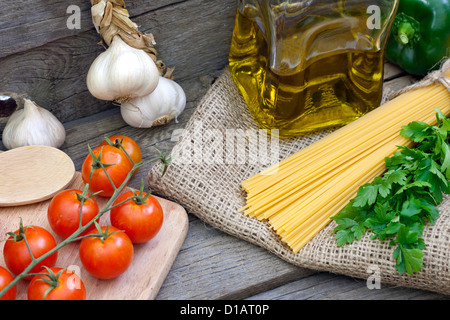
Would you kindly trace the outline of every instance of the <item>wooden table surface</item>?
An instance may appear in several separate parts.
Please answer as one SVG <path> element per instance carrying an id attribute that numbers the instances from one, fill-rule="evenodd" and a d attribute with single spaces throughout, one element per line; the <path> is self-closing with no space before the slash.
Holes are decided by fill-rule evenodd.
<path id="1" fill-rule="evenodd" d="M 189 219 L 189 231 L 182 247 L 156 299 L 165 300 L 260 299 L 302 300 L 307 299 L 317 300 L 338 299 L 355 300 L 378 299 L 448 299 L 449 297 L 430 292 L 382 284 L 380 289 L 369 290 L 365 280 L 300 268 L 283 261 L 266 250 L 217 230 L 190 214 Z M 148 129 L 134 129 L 123 122 L 118 107 L 97 114 L 65 123 L 67 138 L 62 148 L 73 160 L 78 171 L 87 153 L 87 145 L 95 146 L 100 143 L 103 135 L 124 134 L 133 137 L 142 147 L 144 158 L 149 158 L 155 155 L 154 146 L 163 151 L 171 149 L 175 142 L 172 136 L 175 130 L 184 127 L 203 96 L 220 73 L 215 73 L 180 83 L 186 92 L 188 99 L 186 111 L 177 120 L 165 126 Z M 396 90 L 410 84 L 414 79 L 390 64 L 386 64 L 385 78 L 386 89 Z M 131 182 L 131 186 L 138 187 L 141 180 L 147 181 L 149 167 L 141 169 Z M 0 149 L 5 150 L 1 144 Z"/>

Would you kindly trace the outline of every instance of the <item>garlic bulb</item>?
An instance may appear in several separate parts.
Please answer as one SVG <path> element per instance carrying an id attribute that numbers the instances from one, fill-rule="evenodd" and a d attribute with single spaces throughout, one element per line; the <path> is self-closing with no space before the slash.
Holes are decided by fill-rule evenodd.
<path id="1" fill-rule="evenodd" d="M 87 77 L 87 86 L 91 94 L 98 99 L 110 101 L 122 101 L 150 94 L 156 87 L 158 83 L 160 74 L 158 68 L 153 60 L 147 53 L 142 50 L 136 49 L 125 43 L 119 36 L 115 36 L 109 48 L 98 56 L 91 65 Z"/>
<path id="2" fill-rule="evenodd" d="M 142 128 L 149 128 L 153 126 L 166 124 L 167 123 L 178 116 L 184 111 L 186 104 L 186 96 L 184 91 L 180 85 L 174 81 L 161 76 L 157 87 L 152 93 L 146 96 L 133 99 L 121 104 L 121 113 L 123 118 L 126 123 L 133 127 Z"/>
<path id="3" fill-rule="evenodd" d="M 16 110 L 9 118 L 2 135 L 3 144 L 7 149 L 11 149 L 24 146 L 35 145 L 46 145 L 58 148 L 64 143 L 66 135 L 65 129 L 61 122 L 49 111 L 36 105 L 35 103 L 27 99 L 24 99 L 24 105 L 23 109 Z"/>

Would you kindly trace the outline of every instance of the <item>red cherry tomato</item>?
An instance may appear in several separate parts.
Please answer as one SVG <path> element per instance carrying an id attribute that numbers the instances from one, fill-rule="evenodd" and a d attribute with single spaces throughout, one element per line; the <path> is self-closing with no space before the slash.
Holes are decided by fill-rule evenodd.
<path id="1" fill-rule="evenodd" d="M 100 146 L 93 150 L 94 158 L 90 154 L 86 157 L 82 166 L 82 177 L 84 182 L 89 184 L 89 189 L 95 193 L 101 191 L 98 196 L 109 197 L 114 193 L 114 186 L 119 187 L 125 180 L 132 168 L 131 164 L 125 153 L 117 148 L 112 146 L 107 145 L 105 146 Z M 100 163 L 102 163 L 106 170 L 114 185 L 113 186 L 102 168 Z"/>
<path id="2" fill-rule="evenodd" d="M 41 270 L 40 273 L 44 273 L 48 275 L 37 275 L 33 277 L 29 284 L 27 293 L 28 297 L 28 300 L 86 300 L 86 288 L 81 278 L 76 274 L 66 269 L 58 268 L 51 268 L 50 271 L 46 269 Z"/>
<path id="3" fill-rule="evenodd" d="M 68 238 L 71 235 L 79 228 L 80 214 L 81 203 L 83 195 L 82 190 L 69 189 L 60 192 L 53 197 L 49 205 L 47 215 L 49 223 L 53 231 L 59 236 L 64 239 Z M 82 224 L 83 226 L 95 218 L 95 217 L 99 212 L 99 208 L 97 202 L 92 198 L 87 198 L 90 196 L 86 194 L 86 198 L 83 203 L 82 214 Z M 95 227 L 93 223 L 88 229 L 80 235 L 84 235 Z"/>
<path id="4" fill-rule="evenodd" d="M 33 256 L 37 258 L 41 256 L 56 247 L 56 242 L 52 234 L 42 227 L 36 226 L 30 226 L 22 227 L 22 225 L 18 230 L 14 232 L 15 236 L 10 236 L 5 242 L 3 252 L 5 262 L 8 268 L 13 274 L 17 275 L 23 272 L 29 265 L 32 261 L 23 235 L 25 235 Z M 57 261 L 58 253 L 56 250 L 55 252 L 36 265 L 30 272 L 35 273 L 39 271 L 44 266 L 53 267 Z M 26 279 L 30 279 L 32 277 L 26 277 Z"/>
<path id="5" fill-rule="evenodd" d="M 10 284 L 14 279 L 10 272 L 6 269 L 5 268 L 0 266 L 0 292 Z M 5 293 L 0 297 L 0 300 L 14 300 L 16 299 L 16 295 L 17 289 L 15 284 L 13 287 L 12 287 Z"/>
<path id="6" fill-rule="evenodd" d="M 134 251 L 133 245 L 127 234 L 112 226 L 105 226 L 101 227 L 101 233 L 100 234 L 96 228 L 87 234 L 98 234 L 102 237 L 88 237 L 83 239 L 80 244 L 79 251 L 80 259 L 85 269 L 92 275 L 100 279 L 112 279 L 117 277 L 126 271 L 132 262 Z"/>
<path id="7" fill-rule="evenodd" d="M 112 209 L 110 213 L 111 224 L 117 228 L 125 231 L 132 241 L 134 243 L 144 243 L 152 239 L 160 230 L 162 226 L 164 218 L 163 210 L 157 199 L 149 194 L 137 192 L 135 198 L 133 190 L 123 194 L 116 199 L 114 205 L 124 201 L 128 198 L 132 197 L 132 199 Z"/>
<path id="8" fill-rule="evenodd" d="M 114 135 L 107 138 L 113 143 L 113 146 L 122 150 L 123 147 L 135 164 L 138 163 L 142 161 L 142 153 L 140 148 L 136 141 L 131 138 L 127 136 L 121 135 Z M 109 145 L 108 141 L 104 140 L 100 145 L 101 146 L 105 145 Z"/>

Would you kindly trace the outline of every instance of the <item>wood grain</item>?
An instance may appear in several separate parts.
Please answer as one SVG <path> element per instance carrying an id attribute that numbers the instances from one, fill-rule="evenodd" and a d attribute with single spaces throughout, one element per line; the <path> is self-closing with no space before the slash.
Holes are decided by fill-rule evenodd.
<path id="1" fill-rule="evenodd" d="M 134 245 L 134 255 L 132 264 L 125 273 L 112 280 L 100 280 L 87 273 L 79 260 L 78 249 L 79 243 L 71 243 L 59 250 L 58 255 L 57 266 L 77 271 L 78 270 L 87 290 L 87 299 L 92 300 L 146 300 L 155 298 L 180 249 L 188 231 L 188 218 L 185 210 L 177 204 L 157 197 L 164 211 L 164 222 L 162 228 L 155 238 L 144 244 Z M 52 232 L 56 239 L 61 241 L 51 230 L 47 220 L 47 210 L 50 200 L 40 203 L 21 207 L 9 208 L 0 208 L 0 216 L 2 220 L 0 227 L 0 234 L 17 230 L 19 223 L 19 218 L 23 219 L 24 225 L 37 225 L 43 227 Z M 17 286 L 19 300 L 26 299 L 27 281 L 23 280 Z M 76 178 L 69 188 L 82 189 L 84 185 L 81 178 L 81 174 L 77 173 Z M 109 211 L 102 216 L 100 221 L 101 225 L 110 224 Z M 107 198 L 95 197 L 101 209 L 106 203 Z M 4 266 L 3 254 L 0 254 L 0 265 Z"/>
<path id="2" fill-rule="evenodd" d="M 104 49 L 96 44 L 101 40 L 90 20 L 89 1 L 81 0 L 70 2 L 83 8 L 81 30 L 69 30 L 65 25 L 67 16 L 66 11 L 68 3 L 59 1 L 18 1 L 6 0 L 0 3 L 1 20 L 0 25 L 0 50 L 8 50 L 0 60 L 0 92 L 9 91 L 26 94 L 39 105 L 49 110 L 63 123 L 92 115 L 115 107 L 112 103 L 96 99 L 88 92 L 86 84 L 86 76 L 92 62 Z M 229 47 L 234 24 L 235 0 L 191 0 L 185 1 L 163 0 L 147 2 L 149 1 L 126 1 L 129 5 L 129 10 L 142 32 L 154 34 L 159 57 L 169 66 L 175 68 L 175 81 L 192 80 L 215 71 L 223 69 L 227 64 Z M 0 132 L 6 122 L 0 121 Z"/>
<path id="3" fill-rule="evenodd" d="M 29 204 L 47 200 L 61 190 L 65 188 L 74 180 L 75 168 L 73 161 L 67 154 L 56 148 L 45 146 L 27 146 L 25 147 L 16 148 L 0 154 L 0 175 L 1 179 L 0 190 L 0 207 L 11 206 L 17 206 Z"/>
<path id="4" fill-rule="evenodd" d="M 448 300 L 445 296 L 436 293 L 416 290 L 409 288 L 399 287 L 391 285 L 381 284 L 379 288 L 368 289 L 366 281 L 349 277 L 343 277 L 338 275 L 327 273 L 319 273 L 312 276 L 308 276 L 301 280 L 295 281 L 262 293 L 249 297 L 248 300 Z"/>
<path id="5" fill-rule="evenodd" d="M 56 40 L 77 35 L 93 28 L 90 10 L 91 6 L 89 0 L 74 0 L 69 2 L 54 0 L 31 0 L 15 1 L 5 0 L 0 3 L 0 10 L 2 17 L 0 21 L 0 38 L 2 42 L 0 49 L 0 57 L 6 56 L 31 49 Z M 155 0 L 151 1 L 139 0 L 126 0 L 127 8 L 131 16 L 134 17 L 175 4 L 180 1 L 174 0 Z M 68 19 L 75 13 L 69 6 L 76 6 L 80 13 L 80 23 L 79 28 L 69 29 L 67 26 Z"/>

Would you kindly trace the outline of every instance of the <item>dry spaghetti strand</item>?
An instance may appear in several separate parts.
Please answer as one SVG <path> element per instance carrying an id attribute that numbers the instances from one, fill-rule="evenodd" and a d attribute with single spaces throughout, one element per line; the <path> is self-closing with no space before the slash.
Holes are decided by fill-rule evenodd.
<path id="1" fill-rule="evenodd" d="M 411 142 L 399 135 L 401 127 L 413 121 L 423 121 L 430 125 L 436 122 L 434 107 L 446 114 L 450 113 L 450 92 L 441 84 L 432 84 L 427 86 L 405 92 L 378 108 L 281 161 L 277 165 L 267 169 L 242 182 L 242 187 L 247 193 L 246 205 L 240 210 L 244 214 L 262 221 L 267 221 L 278 235 L 293 251 L 297 252 L 330 222 L 330 217 L 338 213 L 356 194 L 360 186 L 383 174 L 385 167 L 384 159 L 393 155 L 400 145 L 411 146 Z"/>

